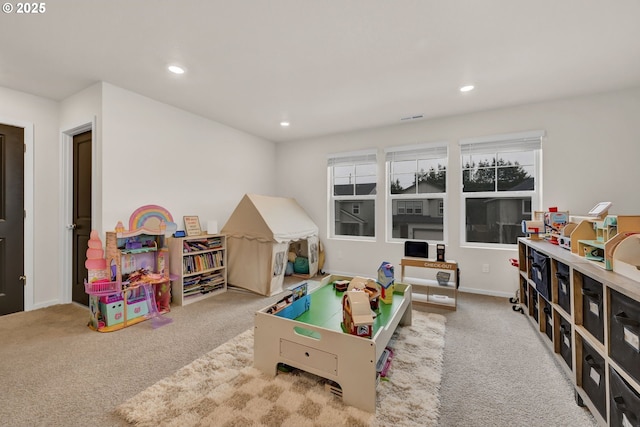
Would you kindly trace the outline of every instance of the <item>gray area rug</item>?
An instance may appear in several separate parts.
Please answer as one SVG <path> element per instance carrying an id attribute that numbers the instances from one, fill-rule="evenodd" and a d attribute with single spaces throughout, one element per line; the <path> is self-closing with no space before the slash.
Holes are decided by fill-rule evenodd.
<path id="1" fill-rule="evenodd" d="M 439 389 L 442 373 L 445 324 L 445 316 L 413 311 L 412 326 L 398 328 L 389 344 L 395 353 L 387 380 L 381 381 L 377 388 L 377 408 L 375 414 L 344 405 L 341 400 L 328 391 L 322 379 L 302 372 L 284 373 L 271 377 L 253 368 L 253 329 L 248 330 L 145 390 L 116 408 L 116 412 L 129 422 L 139 426 L 296 426 L 437 426 L 439 411 Z"/>

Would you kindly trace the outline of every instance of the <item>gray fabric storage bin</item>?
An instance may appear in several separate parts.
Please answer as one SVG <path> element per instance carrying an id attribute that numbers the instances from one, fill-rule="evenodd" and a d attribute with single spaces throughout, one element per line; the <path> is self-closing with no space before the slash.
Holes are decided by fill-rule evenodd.
<path id="1" fill-rule="evenodd" d="M 582 344 L 582 371 L 581 375 L 582 381 L 582 387 L 602 417 L 606 419 L 606 396 L 605 363 L 604 358 L 598 353 L 588 344 L 583 339 Z"/>
<path id="2" fill-rule="evenodd" d="M 560 341 L 560 353 L 563 359 L 566 363 L 571 370 L 572 368 L 572 327 L 570 322 L 569 322 L 560 315 L 559 337 Z"/>
<path id="3" fill-rule="evenodd" d="M 551 306 L 547 304 L 548 305 L 545 305 L 543 309 L 545 324 L 545 333 L 548 338 L 553 342 L 553 323 L 552 310 Z"/>
<path id="4" fill-rule="evenodd" d="M 564 309 L 566 313 L 571 314 L 571 289 L 569 271 L 569 267 L 565 264 L 557 261 L 557 269 L 556 274 L 558 289 L 558 305 Z"/>
<path id="5" fill-rule="evenodd" d="M 534 318 L 536 322 L 539 322 L 539 309 L 538 296 L 538 292 L 532 288 L 530 291 L 530 302 L 531 306 L 532 314 L 531 314 Z"/>
<path id="6" fill-rule="evenodd" d="M 604 330 L 603 307 L 603 284 L 583 274 L 582 295 L 583 319 L 582 324 L 591 334 L 595 338 L 602 343 L 604 343 Z"/>
<path id="7" fill-rule="evenodd" d="M 532 267 L 531 276 L 536 286 L 536 290 L 548 301 L 550 301 L 550 261 L 549 257 L 535 250 L 532 250 L 532 260 L 531 269 Z"/>
<path id="8" fill-rule="evenodd" d="M 610 382 L 609 387 L 610 391 L 609 395 L 610 403 L 610 426 L 622 426 L 627 425 L 636 426 L 640 425 L 640 395 L 610 366 Z"/>
<path id="9" fill-rule="evenodd" d="M 609 322 L 610 340 L 610 357 L 623 369 L 637 381 L 640 382 L 640 303 L 612 289 L 610 290 L 610 318 Z"/>

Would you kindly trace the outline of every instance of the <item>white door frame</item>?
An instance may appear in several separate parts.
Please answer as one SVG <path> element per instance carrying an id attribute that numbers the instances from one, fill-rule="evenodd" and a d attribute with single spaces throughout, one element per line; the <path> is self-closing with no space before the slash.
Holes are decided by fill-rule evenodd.
<path id="1" fill-rule="evenodd" d="M 92 208 L 92 227 L 101 232 L 100 214 L 101 204 L 101 190 L 98 179 L 98 137 L 96 129 L 96 117 L 93 118 L 69 129 L 61 130 L 60 155 L 61 168 L 60 179 L 60 227 L 61 233 L 60 244 L 61 264 L 59 286 L 59 294 L 61 303 L 68 303 L 72 302 L 72 232 L 71 226 L 73 215 L 73 137 L 87 131 L 92 131 L 92 198 L 91 202 Z"/>
<path id="2" fill-rule="evenodd" d="M 24 131 L 24 142 L 25 146 L 24 161 L 24 208 L 26 215 L 24 222 L 24 274 L 27 279 L 25 283 L 24 296 L 24 311 L 32 310 L 34 306 L 34 250 L 35 246 L 34 237 L 34 140 L 34 124 L 29 122 L 0 117 L 0 122 L 7 125 L 22 128 Z"/>

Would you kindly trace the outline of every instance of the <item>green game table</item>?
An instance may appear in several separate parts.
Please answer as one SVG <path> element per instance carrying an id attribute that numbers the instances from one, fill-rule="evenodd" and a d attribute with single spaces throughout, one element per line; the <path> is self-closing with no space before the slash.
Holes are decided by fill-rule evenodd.
<path id="1" fill-rule="evenodd" d="M 331 284 L 337 280 L 350 280 L 350 277 L 332 275 L 324 278 L 317 289 L 310 294 L 311 300 L 310 309 L 295 319 L 290 319 L 267 313 L 270 306 L 256 312 L 254 332 L 254 367 L 270 375 L 276 375 L 278 363 L 283 363 L 328 379 L 339 384 L 342 390 L 343 401 L 348 404 L 370 412 L 375 412 L 376 390 L 377 379 L 376 364 L 398 325 L 411 325 L 411 285 L 396 282 L 392 305 L 380 302 L 380 308 L 375 319 L 372 339 L 364 338 L 343 332 L 341 325 L 342 319 L 342 308 L 341 304 L 343 292 L 336 292 Z"/>

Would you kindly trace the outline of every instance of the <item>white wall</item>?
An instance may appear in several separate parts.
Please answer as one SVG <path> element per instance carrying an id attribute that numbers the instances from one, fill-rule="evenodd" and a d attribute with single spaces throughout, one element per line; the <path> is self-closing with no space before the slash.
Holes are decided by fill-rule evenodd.
<path id="1" fill-rule="evenodd" d="M 33 273 L 28 275 L 25 309 L 29 310 L 70 301 L 70 286 L 60 282 L 71 260 L 61 250 L 61 243 L 68 235 L 61 214 L 67 201 L 64 196 L 63 157 L 69 153 L 62 148 L 64 141 L 63 132 L 94 121 L 94 144 L 97 148 L 94 172 L 97 176 L 96 228 L 103 231 L 113 230 L 118 220 L 128 226 L 129 215 L 137 208 L 146 204 L 158 204 L 168 209 L 181 229 L 183 215 L 199 215 L 204 228 L 208 219 L 217 219 L 220 229 L 245 192 L 275 195 L 275 179 L 276 149 L 273 143 L 100 81 L 60 103 L 0 87 L 0 122 L 12 125 L 33 125 L 34 147 L 28 147 L 30 158 L 34 159 L 31 177 L 27 177 L 34 206 L 33 212 L 27 212 L 34 220 L 33 234 L 25 263 L 33 266 Z"/>
<path id="2" fill-rule="evenodd" d="M 104 231 L 113 230 L 119 220 L 127 227 L 130 214 L 141 205 L 156 204 L 167 209 L 173 216 L 178 228 L 183 229 L 183 215 L 198 215 L 204 230 L 209 219 L 217 220 L 220 230 L 245 192 L 275 195 L 275 162 L 276 149 L 273 143 L 106 83 L 103 87 L 102 132 L 102 194 L 103 212 L 102 225 Z"/>
<path id="3" fill-rule="evenodd" d="M 27 211 L 27 222 L 33 225 L 33 230 L 26 230 L 27 235 L 25 265 L 27 277 L 27 286 L 25 294 L 25 309 L 28 310 L 56 303 L 59 297 L 58 290 L 59 265 L 58 242 L 60 237 L 57 225 L 59 221 L 58 200 L 59 196 L 58 131 L 58 102 L 5 88 L 0 87 L 0 122 L 20 127 L 27 125 L 33 128 L 33 147 L 27 147 L 28 156 L 33 162 L 31 170 L 25 168 L 25 174 L 31 172 L 32 176 L 25 176 L 25 183 L 30 188 L 25 189 L 25 197 L 32 199 L 34 209 L 29 209 L 29 202 L 25 200 Z"/>
<path id="4" fill-rule="evenodd" d="M 326 155 L 332 153 L 378 147 L 380 183 L 384 182 L 383 148 L 390 146 L 442 141 L 449 142 L 449 159 L 448 233 L 447 258 L 458 260 L 461 270 L 461 290 L 512 297 L 517 285 L 516 271 L 507 260 L 517 255 L 516 250 L 495 250 L 460 247 L 461 206 L 459 192 L 453 190 L 461 187 L 458 140 L 465 138 L 542 129 L 548 133 L 543 143 L 543 210 L 553 205 L 576 214 L 583 214 L 599 201 L 613 201 L 611 214 L 640 214 L 640 198 L 634 188 L 640 183 L 640 169 L 636 166 L 640 153 L 640 131 L 637 123 L 640 116 L 640 87 L 630 90 L 586 96 L 458 116 L 428 120 L 313 139 L 279 144 L 277 148 L 278 191 L 280 195 L 296 198 L 318 225 L 326 250 L 326 271 L 373 276 L 382 260 L 398 264 L 403 253 L 403 244 L 385 242 L 385 214 L 383 185 L 379 186 L 376 208 L 377 222 L 375 243 L 328 239 L 327 180 Z M 490 273 L 482 273 L 482 264 L 490 264 Z"/>

